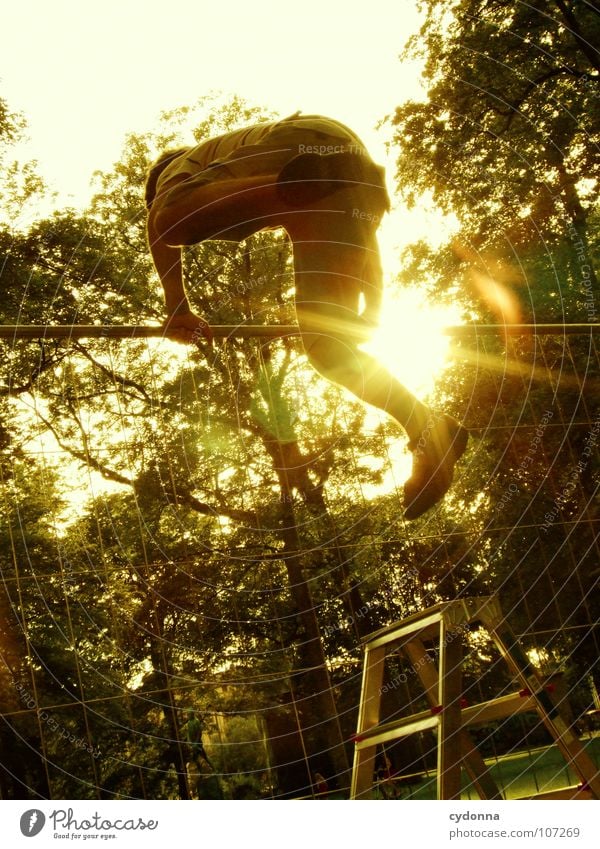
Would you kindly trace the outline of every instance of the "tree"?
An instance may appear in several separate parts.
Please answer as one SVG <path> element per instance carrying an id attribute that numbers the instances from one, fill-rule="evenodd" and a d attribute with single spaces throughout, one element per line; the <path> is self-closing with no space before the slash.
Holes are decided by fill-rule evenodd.
<path id="1" fill-rule="evenodd" d="M 401 104 L 393 117 L 398 148 L 398 188 L 410 205 L 430 195 L 441 211 L 457 218 L 456 233 L 449 243 L 435 248 L 423 241 L 409 247 L 402 279 L 423 279 L 435 296 L 460 299 L 470 321 L 598 322 L 599 290 L 596 274 L 599 240 L 597 191 L 600 174 L 600 53 L 600 11 L 597 3 L 496 0 L 431 0 L 420 4 L 424 17 L 421 30 L 410 42 L 404 56 L 423 59 L 424 100 Z M 438 589 L 451 595 L 469 586 L 499 593 L 515 629 L 550 667 L 564 665 L 576 686 L 572 697 L 583 706 L 590 694 L 583 682 L 598 652 L 596 574 L 591 558 L 598 549 L 594 530 L 597 519 L 600 466 L 596 433 L 598 364 L 593 335 L 506 339 L 499 335 L 461 339 L 455 347 L 457 364 L 437 391 L 440 404 L 453 403 L 475 433 L 484 436 L 484 448 L 461 475 L 445 505 L 449 520 L 458 507 L 473 512 L 472 528 L 445 578 L 437 565 Z M 423 551 L 422 564 L 433 559 Z"/>
<path id="2" fill-rule="evenodd" d="M 426 100 L 400 105 L 393 116 L 399 150 L 398 185 L 409 203 L 417 203 L 422 192 L 431 192 L 438 207 L 459 217 L 461 232 L 453 247 L 456 260 L 499 282 L 527 284 L 527 291 L 516 289 L 524 315 L 539 313 L 538 320 L 561 319 L 565 291 L 574 290 L 578 298 L 569 300 L 569 320 L 595 320 L 597 237 L 589 235 L 600 173 L 600 54 L 596 47 L 600 39 L 600 11 L 595 4 L 562 0 L 523 2 L 516 0 L 433 0 L 420 4 L 426 15 L 420 33 L 410 41 L 404 56 L 423 58 Z M 439 280 L 440 270 L 449 284 L 448 266 L 434 265 Z"/>
<path id="3" fill-rule="evenodd" d="M 345 772 L 343 741 L 350 737 L 354 722 L 347 718 L 341 739 L 332 684 L 345 685 L 342 673 L 325 668 L 345 639 L 346 671 L 356 659 L 356 645 L 334 623 L 342 610 L 357 629 L 365 628 L 375 611 L 364 607 L 357 579 L 341 552 L 304 554 L 305 547 L 318 548 L 317 522 L 336 538 L 322 493 L 332 473 L 334 446 L 346 439 L 339 421 L 340 393 L 325 386 L 303 362 L 296 341 L 231 342 L 206 358 L 167 342 L 157 346 L 133 341 L 116 346 L 104 339 L 72 343 L 7 345 L 3 394 L 7 412 L 7 439 L 23 429 L 23 440 L 40 428 L 74 464 L 60 467 L 65 480 L 77 465 L 106 480 L 118 492 L 99 497 L 77 521 L 72 515 L 60 536 L 61 555 L 52 586 L 68 612 L 71 591 L 79 593 L 85 608 L 113 637 L 94 660 L 99 671 L 108 663 L 118 670 L 127 697 L 108 710 L 115 678 L 103 673 L 93 684 L 105 719 L 92 724 L 84 712 L 79 717 L 79 738 L 92 736 L 102 753 L 100 768 L 87 780 L 102 793 L 189 794 L 180 726 L 186 705 L 205 701 L 202 679 L 218 687 L 220 677 L 265 680 L 259 696 L 246 684 L 242 709 L 259 708 L 286 716 L 287 733 L 301 731 L 309 754 L 335 750 L 330 774 Z M 4 303 L 4 323 L 155 321 L 163 314 L 161 294 L 151 267 L 143 227 L 143 180 L 149 162 L 163 146 L 176 143 L 175 131 L 167 127 L 157 136 L 129 137 L 124 158 L 111 174 L 98 176 L 101 189 L 87 213 L 62 212 L 10 238 L 10 261 L 3 274 L 10 296 Z M 259 234 L 246 244 L 206 243 L 186 252 L 192 302 L 218 324 L 242 320 L 287 321 L 292 314 L 290 253 L 285 235 Z M 199 125 L 217 133 L 256 115 L 236 101 L 220 114 L 209 114 Z M 139 770 L 107 765 L 115 744 L 110 735 L 110 725 L 124 729 L 120 738 Z M 81 668 L 62 659 L 60 647 L 51 653 L 51 666 L 80 687 Z M 93 628 L 77 616 L 78 656 L 92 658 Z M 73 574 L 98 574 L 99 585 L 62 585 L 60 562 Z M 356 404 L 350 417 L 357 439 L 364 410 Z M 285 788 L 296 792 L 311 779 L 307 772 Z M 173 779 L 141 777 L 150 762 L 156 773 Z M 327 626 L 329 655 L 323 653 L 320 630 Z M 52 630 L 41 616 L 40 644 Z M 293 531 L 309 515 L 310 534 Z M 339 606 L 327 601 L 332 585 L 339 594 Z M 64 797 L 83 793 L 77 780 Z M 50 779 L 53 789 L 64 780 L 53 772 Z M 26 595 L 23 604 L 32 610 L 36 602 Z M 143 743 L 152 728 L 152 743 Z"/>

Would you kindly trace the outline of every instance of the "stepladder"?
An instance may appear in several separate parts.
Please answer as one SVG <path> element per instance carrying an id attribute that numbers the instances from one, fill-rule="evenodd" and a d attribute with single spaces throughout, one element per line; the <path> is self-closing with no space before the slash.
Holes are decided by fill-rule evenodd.
<path id="1" fill-rule="evenodd" d="M 527 711 L 536 712 L 571 770 L 580 779 L 578 786 L 544 794 L 538 798 L 600 798 L 600 772 L 563 715 L 550 687 L 535 667 L 503 616 L 498 598 L 488 596 L 443 602 L 392 624 L 370 635 L 364 642 L 364 660 L 351 789 L 351 799 L 373 799 L 376 759 L 381 750 L 398 740 L 426 731 L 434 732 L 437 752 L 436 791 L 438 799 L 461 799 L 463 769 L 481 799 L 503 799 L 502 795 L 472 737 L 473 728 Z M 463 659 L 470 629 L 477 626 L 485 628 L 515 682 L 515 691 L 475 704 L 468 704 L 463 696 Z M 407 662 L 421 688 L 427 708 L 399 719 L 381 720 L 382 695 L 385 691 L 386 661 L 395 652 Z"/>

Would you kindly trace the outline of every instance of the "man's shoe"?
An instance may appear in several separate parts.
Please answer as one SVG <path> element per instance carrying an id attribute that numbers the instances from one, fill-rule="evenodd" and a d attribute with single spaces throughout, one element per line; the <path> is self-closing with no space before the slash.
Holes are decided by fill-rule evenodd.
<path id="1" fill-rule="evenodd" d="M 418 518 L 442 499 L 450 487 L 453 477 L 454 465 L 465 452 L 469 436 L 467 429 L 452 417 L 446 414 L 432 420 L 431 425 L 424 429 L 420 438 L 409 443 L 409 448 L 413 453 L 413 467 L 411 476 L 404 485 L 405 518 L 409 520 Z"/>

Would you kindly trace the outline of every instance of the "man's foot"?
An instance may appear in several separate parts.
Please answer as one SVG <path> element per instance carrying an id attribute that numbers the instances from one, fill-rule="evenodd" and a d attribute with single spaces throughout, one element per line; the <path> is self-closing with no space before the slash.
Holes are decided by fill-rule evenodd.
<path id="1" fill-rule="evenodd" d="M 362 184 L 370 181 L 370 176 L 367 172 L 368 161 L 358 153 L 344 151 L 330 154 L 307 153 L 300 154 L 288 162 L 282 169 L 277 178 L 277 190 L 283 201 L 290 206 L 297 207 L 318 201 L 351 184 Z"/>
<path id="2" fill-rule="evenodd" d="M 465 451 L 469 435 L 467 430 L 451 416 L 445 414 L 440 417 L 432 420 L 430 425 L 425 428 L 420 438 L 409 443 L 409 448 L 413 453 L 413 467 L 411 476 L 404 485 L 405 518 L 410 520 L 418 518 L 443 498 L 452 483 L 454 466 Z"/>

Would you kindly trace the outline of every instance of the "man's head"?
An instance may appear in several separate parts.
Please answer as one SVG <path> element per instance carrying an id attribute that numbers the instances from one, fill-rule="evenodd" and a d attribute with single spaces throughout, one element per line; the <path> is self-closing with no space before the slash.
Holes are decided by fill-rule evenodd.
<path id="1" fill-rule="evenodd" d="M 149 211 L 156 196 L 157 183 L 160 175 L 169 164 L 176 158 L 186 152 L 189 148 L 183 147 L 173 150 L 166 151 L 150 166 L 146 180 L 145 197 L 146 209 Z"/>

